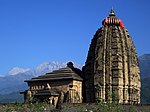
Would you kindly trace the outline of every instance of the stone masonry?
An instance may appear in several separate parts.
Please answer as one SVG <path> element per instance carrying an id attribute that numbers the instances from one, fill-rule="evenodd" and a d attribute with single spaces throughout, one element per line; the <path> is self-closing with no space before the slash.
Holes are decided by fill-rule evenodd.
<path id="1" fill-rule="evenodd" d="M 92 40 L 89 50 L 87 59 L 84 68 L 83 66 L 84 82 L 85 82 L 83 94 L 85 103 L 86 102 L 93 102 L 96 100 L 101 100 L 107 102 L 111 102 L 113 101 L 120 104 L 139 104 L 140 102 L 140 89 L 141 85 L 140 80 L 140 73 L 137 55 L 135 47 L 129 34 L 122 21 L 118 18 L 116 16 L 113 9 L 112 9 L 108 17 L 105 18 L 102 23 L 103 26 L 97 30 Z"/>

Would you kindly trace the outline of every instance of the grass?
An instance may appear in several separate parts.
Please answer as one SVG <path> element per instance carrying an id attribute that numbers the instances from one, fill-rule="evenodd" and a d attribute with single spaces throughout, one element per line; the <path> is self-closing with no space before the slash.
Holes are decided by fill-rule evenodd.
<path id="1" fill-rule="evenodd" d="M 64 104 L 63 103 L 61 112 L 150 112 L 150 106 L 148 105 L 116 105 L 111 103 L 109 104 L 100 103 L 94 104 L 95 103 L 89 104 L 81 103 L 83 104 Z M 33 104 L 27 104 L 15 103 L 13 104 L 0 104 L 0 112 L 57 112 L 57 110 L 53 108 L 55 107 L 48 105 L 50 104 L 45 103 Z"/>
<path id="2" fill-rule="evenodd" d="M 0 112 L 50 112 L 50 110 L 54 109 L 54 107 L 49 105 L 50 104 L 45 103 L 33 104 L 25 104 L 15 103 L 13 104 L 1 104 L 0 107 Z"/>

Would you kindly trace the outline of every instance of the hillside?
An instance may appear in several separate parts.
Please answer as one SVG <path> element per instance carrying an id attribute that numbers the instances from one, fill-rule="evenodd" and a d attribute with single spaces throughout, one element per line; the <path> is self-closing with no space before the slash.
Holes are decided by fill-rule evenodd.
<path id="1" fill-rule="evenodd" d="M 140 70 L 141 74 L 141 78 L 143 78 L 150 77 L 150 54 L 145 54 L 141 56 L 140 55 L 139 60 Z"/>
<path id="2" fill-rule="evenodd" d="M 150 54 L 145 54 L 139 57 L 139 61 L 141 76 L 141 103 L 144 104 L 150 104 Z"/>
<path id="3" fill-rule="evenodd" d="M 144 104 L 150 104 L 150 77 L 148 77 L 141 80 L 141 103 Z"/>

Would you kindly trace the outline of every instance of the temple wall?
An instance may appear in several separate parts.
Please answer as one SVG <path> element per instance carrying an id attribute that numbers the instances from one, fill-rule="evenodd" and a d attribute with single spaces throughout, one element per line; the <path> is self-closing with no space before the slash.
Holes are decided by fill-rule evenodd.
<path id="1" fill-rule="evenodd" d="M 64 95 L 70 99 L 66 99 L 67 102 L 72 103 L 82 103 L 82 81 L 72 80 L 60 80 L 58 81 L 43 81 L 45 82 L 41 81 L 43 82 L 37 81 L 39 82 L 29 82 L 28 85 L 29 85 L 31 89 L 31 93 L 33 97 L 36 92 L 37 91 L 45 89 L 47 86 L 48 83 L 50 85 L 50 89 L 52 90 L 56 90 L 56 89 L 60 91 L 63 91 Z"/>

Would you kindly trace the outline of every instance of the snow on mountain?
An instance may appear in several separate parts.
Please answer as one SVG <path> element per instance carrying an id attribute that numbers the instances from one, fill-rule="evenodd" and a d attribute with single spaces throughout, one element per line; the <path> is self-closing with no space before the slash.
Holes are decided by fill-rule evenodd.
<path id="1" fill-rule="evenodd" d="M 8 75 L 17 75 L 21 74 L 22 75 L 23 74 L 28 75 L 32 75 L 36 76 L 43 75 L 46 73 L 51 72 L 54 70 L 56 70 L 60 68 L 63 68 L 67 66 L 67 62 L 60 62 L 55 61 L 51 62 L 46 62 L 38 65 L 35 69 L 23 68 L 15 67 L 11 69 L 8 73 Z M 76 67 L 80 69 L 82 68 L 82 66 L 78 64 L 75 64 L 74 62 L 74 67 Z"/>
<path id="2" fill-rule="evenodd" d="M 23 68 L 15 67 L 11 69 L 8 73 L 8 75 L 17 75 L 18 74 L 27 72 L 31 70 L 32 69 L 27 68 Z"/>
<path id="3" fill-rule="evenodd" d="M 66 67 L 66 63 L 60 62 L 46 62 L 44 63 L 43 63 L 37 66 L 35 70 L 37 76 L 40 75 L 50 72 L 54 70 L 56 70 L 60 68 Z"/>

